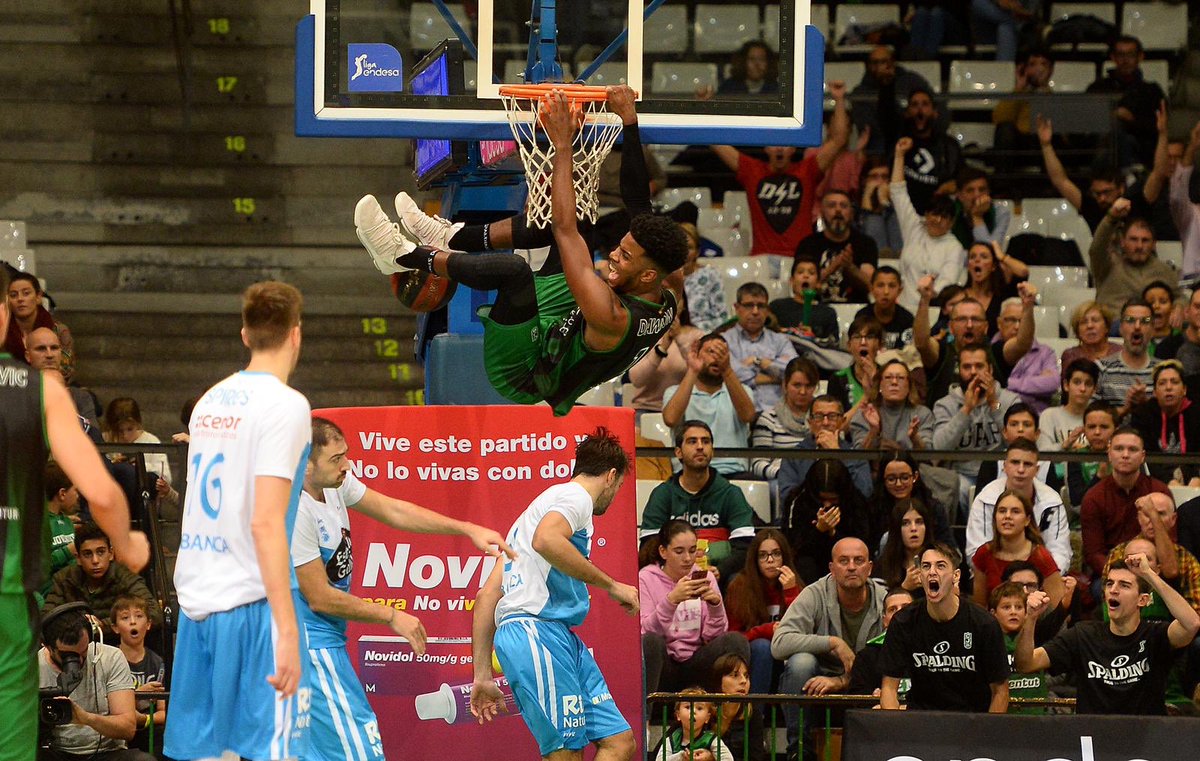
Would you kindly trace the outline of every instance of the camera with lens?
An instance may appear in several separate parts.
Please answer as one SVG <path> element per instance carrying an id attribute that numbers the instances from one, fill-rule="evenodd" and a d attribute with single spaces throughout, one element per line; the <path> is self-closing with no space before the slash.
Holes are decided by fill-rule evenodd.
<path id="1" fill-rule="evenodd" d="M 83 679 L 83 660 L 79 654 L 71 652 L 59 652 L 62 671 L 57 678 L 57 686 L 39 688 L 39 716 L 44 725 L 59 726 L 71 723 L 73 716 L 73 709 L 69 696 Z"/>

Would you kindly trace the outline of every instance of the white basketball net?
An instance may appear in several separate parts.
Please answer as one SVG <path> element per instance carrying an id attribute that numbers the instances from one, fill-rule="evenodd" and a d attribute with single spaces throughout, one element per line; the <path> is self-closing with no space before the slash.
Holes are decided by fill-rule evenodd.
<path id="1" fill-rule="evenodd" d="M 540 98 L 523 95 L 501 95 L 514 139 L 518 144 L 528 187 L 526 217 L 530 227 L 543 228 L 550 223 L 552 215 L 551 183 L 554 149 L 544 132 L 539 118 Z M 618 115 L 608 112 L 606 101 L 574 101 L 583 114 L 583 123 L 573 136 L 573 181 L 579 218 L 595 222 L 597 216 L 599 171 L 621 131 L 622 121 Z"/>

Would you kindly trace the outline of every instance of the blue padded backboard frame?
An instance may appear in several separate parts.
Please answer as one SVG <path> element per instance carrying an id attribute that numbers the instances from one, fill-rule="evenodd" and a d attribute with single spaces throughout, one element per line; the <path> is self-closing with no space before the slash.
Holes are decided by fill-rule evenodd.
<path id="1" fill-rule="evenodd" d="M 387 118 L 334 118 L 315 109 L 315 54 L 316 16 L 308 15 L 299 21 L 296 31 L 295 97 L 295 132 L 300 137 L 389 137 L 394 138 L 435 137 L 462 140 L 511 140 L 511 131 L 503 119 L 495 122 L 479 121 L 478 112 L 447 110 L 444 120 L 418 122 Z M 679 115 L 680 124 L 660 124 L 644 117 L 640 124 L 643 142 L 654 144 L 703 145 L 712 144 L 729 144 L 751 146 L 781 145 L 803 147 L 820 145 L 822 138 L 822 129 L 825 39 L 815 27 L 808 25 L 805 29 L 805 75 L 802 119 L 775 117 L 769 121 L 786 126 L 746 126 L 730 123 L 731 118 L 723 115 Z"/>

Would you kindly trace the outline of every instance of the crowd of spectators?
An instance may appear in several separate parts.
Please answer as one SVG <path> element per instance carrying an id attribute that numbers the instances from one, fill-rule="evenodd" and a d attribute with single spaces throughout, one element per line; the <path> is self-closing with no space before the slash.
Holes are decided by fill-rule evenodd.
<path id="1" fill-rule="evenodd" d="M 874 694 L 885 707 L 1005 711 L 1010 697 L 1077 696 L 1079 712 L 1150 713 L 1189 711 L 1200 668 L 1199 540 L 1200 498 L 1178 505 L 1174 494 L 1196 497 L 1200 471 L 1188 461 L 1146 463 L 1147 454 L 1193 454 L 1200 439 L 1200 418 L 1187 389 L 1200 387 L 1199 198 L 1188 194 L 1200 126 L 1173 140 L 1166 96 L 1141 76 L 1144 51 L 1136 38 L 1116 37 L 1109 49 L 1111 68 L 1088 92 L 1114 94 L 1114 135 L 1102 142 L 1090 172 L 1074 178 L 1059 157 L 1068 140 L 1029 101 L 1007 100 L 994 112 L 998 147 L 1041 157 L 1036 169 L 1088 225 L 1093 237 L 1066 262 L 1048 248 L 1010 245 L 1009 227 L 1020 202 L 996 202 L 991 173 L 965 161 L 931 86 L 884 45 L 871 49 L 861 83 L 829 83 L 834 106 L 825 143 L 807 154 L 768 147 L 765 162 L 731 146 L 713 148 L 747 192 L 753 254 L 789 256 L 791 295 L 769 301 L 764 283 L 743 283 L 722 326 L 709 325 L 671 381 L 691 395 L 661 410 L 665 423 L 693 432 L 706 422 L 717 446 L 764 449 L 746 468 L 714 468 L 702 479 L 680 430 L 674 442 L 682 473 L 655 491 L 639 530 L 648 539 L 677 517 L 711 532 L 686 505 L 663 514 L 659 491 L 684 489 L 696 502 L 718 477 L 767 481 L 773 494 L 772 521 L 721 516 L 718 558 L 743 553 L 717 569 L 715 585 L 698 582 L 692 597 L 714 607 L 722 589 L 728 631 L 744 634 L 750 654 L 729 654 L 737 680 L 695 669 L 678 683 L 720 691 L 801 695 Z M 998 59 L 1018 62 L 1013 93 L 1050 94 L 1056 56 L 1050 49 L 1017 45 L 1037 4 L 974 0 L 965 14 L 944 2 L 914 3 L 911 49 L 933 49 L 961 21 L 992 35 Z M 1039 340 L 1041 293 L 1027 278 L 1041 265 L 1085 267 L 1097 294 L 1070 313 L 1071 346 Z M 1129 637 L 1151 650 L 1146 677 L 1121 684 L 1087 669 L 1087 660 L 1121 653 Z M 1182 239 L 1182 269 L 1156 255 L 1158 240 Z M 796 752 L 805 719 L 785 703 L 790 751 Z M 934 637 L 965 645 L 966 653 L 927 650 Z M 710 413 L 696 403 L 698 392 L 725 400 Z M 649 664 L 661 633 L 644 627 Z M 630 375 L 636 389 L 643 368 L 663 361 L 649 356 Z M 1018 170 L 1026 159 L 1014 152 L 1003 171 Z M 913 458 L 920 449 L 956 455 Z M 723 337 L 729 350 L 703 353 Z M 860 304 L 857 314 L 832 309 Z"/>

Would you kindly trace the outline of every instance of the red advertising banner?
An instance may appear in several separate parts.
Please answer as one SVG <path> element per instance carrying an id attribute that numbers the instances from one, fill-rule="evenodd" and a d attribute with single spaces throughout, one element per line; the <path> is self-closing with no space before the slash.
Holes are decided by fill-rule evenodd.
<path id="1" fill-rule="evenodd" d="M 482 555 L 464 538 L 399 532 L 350 511 L 354 561 L 351 593 L 420 617 L 428 635 L 427 653 L 418 657 L 407 643 L 385 626 L 350 623 L 349 653 L 378 718 L 387 759 L 458 759 L 485 747 L 504 748 L 504 758 L 538 758 L 538 747 L 516 713 L 480 728 L 466 709 L 472 677 L 471 630 L 475 596 L 497 561 Z M 373 490 L 506 533 L 530 502 L 549 486 L 570 479 L 576 442 L 600 425 L 618 434 L 632 461 L 634 454 L 633 410 L 579 406 L 567 416 L 556 418 L 547 407 L 499 406 L 410 407 L 326 409 L 314 413 L 338 423 L 346 435 L 352 472 Z M 641 744 L 643 700 L 639 622 L 602 593 L 592 593 L 590 614 L 577 631 L 595 656 L 617 704 Z M 615 579 L 637 586 L 635 483 L 632 471 L 607 513 L 596 520 L 590 559 Z"/>

